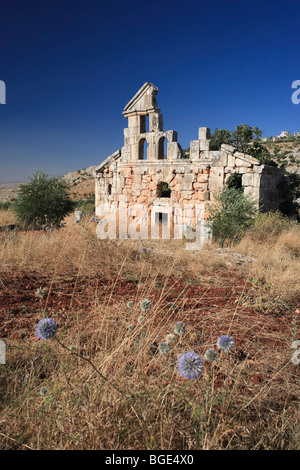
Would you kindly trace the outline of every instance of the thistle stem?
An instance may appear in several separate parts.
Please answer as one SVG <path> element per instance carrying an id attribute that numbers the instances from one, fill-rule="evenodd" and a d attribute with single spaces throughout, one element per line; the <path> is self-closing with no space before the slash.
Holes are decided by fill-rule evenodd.
<path id="1" fill-rule="evenodd" d="M 91 359 L 73 351 L 68 347 L 64 344 L 55 336 L 54 338 L 58 343 L 58 344 L 69 352 L 69 353 L 82 359 L 89 363 L 96 373 L 106 382 L 110 385 L 123 396 L 124 396 L 124 394 L 122 390 L 121 390 L 114 384 L 105 376 L 104 376 L 94 364 L 91 360 Z"/>

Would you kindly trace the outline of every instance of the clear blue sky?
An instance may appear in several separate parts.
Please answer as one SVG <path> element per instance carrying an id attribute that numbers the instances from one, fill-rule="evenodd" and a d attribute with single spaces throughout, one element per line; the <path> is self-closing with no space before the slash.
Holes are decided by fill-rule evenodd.
<path id="1" fill-rule="evenodd" d="M 300 131 L 300 105 L 294 105 L 291 100 L 293 80 L 300 80 L 300 25 L 300 5 L 297 1 L 235 0 L 136 1 L 64 0 L 0 0 L 0 79 L 6 83 L 6 105 L 0 105 L 0 181 L 24 181 L 38 168 L 54 176 L 98 164 L 123 145 L 123 128 L 127 125 L 122 113 L 123 108 L 140 87 L 147 81 L 159 87 L 158 104 L 164 116 L 164 130 L 178 130 L 178 140 L 185 149 L 191 140 L 196 140 L 198 127 L 234 129 L 240 123 L 259 126 L 266 136 L 279 134 L 283 130 Z"/>

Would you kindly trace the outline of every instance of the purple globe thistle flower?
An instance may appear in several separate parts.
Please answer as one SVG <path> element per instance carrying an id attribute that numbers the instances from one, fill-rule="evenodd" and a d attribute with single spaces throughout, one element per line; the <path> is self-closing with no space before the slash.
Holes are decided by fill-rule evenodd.
<path id="1" fill-rule="evenodd" d="M 177 322 L 174 326 L 174 332 L 177 334 L 181 334 L 185 333 L 185 326 L 184 322 L 181 321 Z"/>
<path id="2" fill-rule="evenodd" d="M 230 352 L 233 347 L 234 343 L 233 339 L 230 337 L 226 335 L 222 335 L 218 340 L 217 343 L 217 347 L 222 350 L 226 352 Z"/>
<path id="3" fill-rule="evenodd" d="M 147 299 L 145 299 L 140 302 L 140 307 L 143 312 L 145 312 L 149 310 L 150 310 L 151 306 L 152 305 L 151 300 Z"/>
<path id="4" fill-rule="evenodd" d="M 203 362 L 201 357 L 197 353 L 193 352 L 186 352 L 179 357 L 178 364 L 178 370 L 181 375 L 186 379 L 191 380 L 197 379 L 201 375 L 203 371 Z"/>
<path id="5" fill-rule="evenodd" d="M 55 336 L 58 326 L 56 322 L 53 319 L 49 318 L 42 318 L 38 323 L 36 327 L 36 335 L 37 335 L 39 339 L 43 339 L 45 340 L 50 339 Z"/>
<path id="6" fill-rule="evenodd" d="M 207 350 L 204 355 L 205 359 L 209 362 L 211 363 L 215 361 L 216 360 L 218 356 L 217 352 L 213 349 L 207 349 Z"/>
<path id="7" fill-rule="evenodd" d="M 168 343 L 166 342 L 161 342 L 163 343 L 159 344 L 158 348 L 160 352 L 160 353 L 165 354 L 168 352 L 169 352 L 170 348 Z"/>

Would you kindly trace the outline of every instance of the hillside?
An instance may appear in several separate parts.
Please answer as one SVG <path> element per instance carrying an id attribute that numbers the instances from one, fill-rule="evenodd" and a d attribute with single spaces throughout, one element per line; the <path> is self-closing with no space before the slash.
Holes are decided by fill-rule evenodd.
<path id="1" fill-rule="evenodd" d="M 284 138 L 274 141 L 272 139 L 268 139 L 268 141 L 264 142 L 265 146 L 272 156 L 272 158 L 279 166 L 283 165 L 289 173 L 290 172 L 300 174 L 300 138 L 294 137 L 290 137 Z"/>
<path id="2" fill-rule="evenodd" d="M 0 203 L 3 203 L 11 201 L 14 198 L 18 188 L 21 183 L 22 182 L 15 182 L 13 183 L 0 183 Z"/>
<path id="3" fill-rule="evenodd" d="M 94 183 L 93 172 L 96 166 L 92 166 L 87 168 L 68 173 L 63 176 L 66 180 L 71 186 L 71 195 L 72 199 L 85 199 L 89 197 L 94 194 Z M 0 183 L 0 203 L 10 202 L 15 196 L 19 186 L 25 182 L 15 182 L 13 183 Z"/>
<path id="4" fill-rule="evenodd" d="M 72 199 L 86 199 L 94 195 L 95 189 L 95 184 L 93 174 L 94 169 L 97 167 L 92 166 L 91 167 L 73 172 L 70 172 L 64 175 L 64 177 L 71 186 L 71 195 Z"/>

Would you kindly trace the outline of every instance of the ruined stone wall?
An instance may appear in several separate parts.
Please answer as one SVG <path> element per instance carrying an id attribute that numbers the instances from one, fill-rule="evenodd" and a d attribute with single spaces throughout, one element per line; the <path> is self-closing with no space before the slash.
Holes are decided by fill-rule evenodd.
<path id="1" fill-rule="evenodd" d="M 195 207 L 201 203 L 202 207 L 206 208 L 206 204 L 209 199 L 209 187 L 210 167 L 205 164 L 191 165 L 189 160 L 183 160 L 179 162 L 163 161 L 159 164 L 142 162 L 128 163 L 121 162 L 112 164 L 104 170 L 101 177 L 97 179 L 97 190 L 98 194 L 97 201 L 108 202 L 118 209 L 122 200 L 122 210 L 126 210 L 130 215 L 130 208 L 137 204 L 145 206 L 150 221 L 152 206 L 160 206 L 163 212 L 163 208 L 173 208 L 169 214 L 175 229 L 178 224 L 195 228 L 199 215 Z M 168 184 L 170 191 L 170 197 L 161 197 L 164 184 Z M 204 216 L 201 212 L 201 217 L 208 217 L 207 209 Z M 131 219 L 129 215 L 129 223 Z"/>
<path id="2" fill-rule="evenodd" d="M 231 174 L 236 173 L 241 175 L 245 194 L 251 196 L 263 210 L 278 209 L 280 197 L 277 187 L 283 176 L 283 170 L 263 165 L 256 159 L 249 155 L 239 152 L 231 145 L 222 145 L 220 151 L 210 151 L 210 130 L 205 127 L 199 127 L 198 140 L 191 140 L 189 158 L 183 158 L 183 152 L 177 141 L 177 132 L 173 130 L 164 131 L 162 114 L 157 106 L 156 95 L 159 90 L 153 85 L 146 82 L 125 107 L 123 113 L 128 122 L 128 127 L 124 129 L 124 146 L 105 160 L 95 171 L 96 185 L 96 215 L 102 215 L 101 205 L 106 204 L 129 215 L 128 222 L 138 216 L 129 210 L 138 204 L 145 209 L 142 217 L 151 219 L 153 206 L 159 206 L 162 213 L 168 213 L 168 221 L 176 229 L 183 225 L 195 229 L 200 219 L 209 217 L 209 205 L 223 188 Z M 165 184 L 170 192 L 168 198 L 162 191 Z M 201 211 L 196 212 L 200 205 Z M 146 118 L 149 122 L 147 127 Z"/>
<path id="3" fill-rule="evenodd" d="M 234 173 L 238 174 L 242 176 L 242 185 L 244 189 L 244 194 L 252 198 L 257 203 L 257 207 L 262 211 L 277 210 L 282 200 L 282 196 L 279 188 L 284 176 L 284 169 L 261 164 L 258 160 L 249 155 L 238 152 L 233 146 L 222 144 L 220 152 L 210 152 L 212 159 L 212 163 L 211 176 L 209 188 L 211 192 L 211 200 L 213 200 L 213 194 L 222 190 L 228 179 Z"/>

